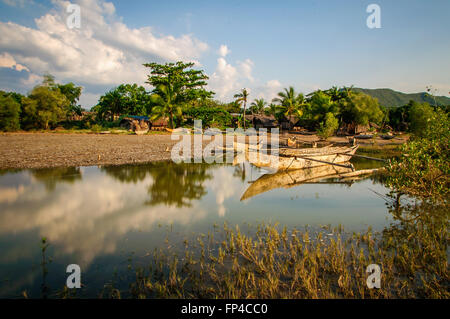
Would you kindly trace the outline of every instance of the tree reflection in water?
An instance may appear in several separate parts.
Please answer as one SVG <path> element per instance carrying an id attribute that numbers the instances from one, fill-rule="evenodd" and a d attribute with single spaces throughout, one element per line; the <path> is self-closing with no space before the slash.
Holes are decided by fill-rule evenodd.
<path id="1" fill-rule="evenodd" d="M 153 181 L 147 190 L 150 197 L 145 203 L 152 206 L 163 204 L 170 206 L 183 207 L 191 207 L 191 201 L 201 199 L 207 192 L 203 184 L 207 180 L 211 179 L 212 175 L 208 171 L 214 166 L 204 163 L 194 164 L 182 163 L 178 164 L 171 162 L 162 162 L 158 163 L 153 163 L 142 165 L 132 165 L 103 167 L 102 171 L 122 182 L 131 182 L 136 183 L 143 180 L 148 176 L 151 176 Z"/>
<path id="2" fill-rule="evenodd" d="M 448 245 L 450 240 L 448 235 L 449 223 L 449 214 L 450 208 L 447 202 L 435 202 L 423 201 L 419 202 L 406 198 L 402 201 L 403 194 L 390 193 L 387 198 L 391 198 L 388 204 L 388 210 L 392 214 L 394 222 L 382 231 L 381 247 L 384 251 L 392 253 L 394 257 L 394 264 L 398 275 L 404 279 L 405 288 L 408 284 L 412 286 L 416 285 L 416 296 L 438 298 L 446 297 L 442 287 L 447 287 L 447 299 L 450 285 L 450 273 L 448 267 L 449 254 Z"/>
<path id="3" fill-rule="evenodd" d="M 73 183 L 78 180 L 82 180 L 82 175 L 79 167 L 62 167 L 58 168 L 53 168 L 35 169 L 31 170 L 33 177 L 44 184 L 47 191 L 53 191 L 58 183 L 65 182 L 69 183 Z"/>

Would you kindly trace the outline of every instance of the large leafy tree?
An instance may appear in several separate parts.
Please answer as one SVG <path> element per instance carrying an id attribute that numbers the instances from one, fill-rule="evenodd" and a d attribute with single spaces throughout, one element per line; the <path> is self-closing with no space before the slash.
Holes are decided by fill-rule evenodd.
<path id="1" fill-rule="evenodd" d="M 297 94 L 292 86 L 284 89 L 284 91 L 278 93 L 277 97 L 273 99 L 273 102 L 277 104 L 278 112 L 290 121 L 292 121 L 294 117 L 300 118 L 303 114 L 305 109 L 308 104 L 305 97 L 302 93 Z"/>
<path id="2" fill-rule="evenodd" d="M 100 97 L 98 105 L 92 109 L 97 112 L 99 118 L 104 119 L 109 118 L 113 120 L 115 116 L 127 114 L 128 115 L 148 115 L 151 110 L 151 101 L 150 96 L 144 87 L 133 84 L 123 84 L 108 92 L 104 95 Z"/>
<path id="3" fill-rule="evenodd" d="M 19 116 L 20 112 L 20 105 L 18 101 L 13 97 L 7 93 L 0 91 L 0 130 L 7 131 L 14 131 L 20 128 Z"/>
<path id="4" fill-rule="evenodd" d="M 422 104 L 412 101 L 410 105 L 409 113 L 410 121 L 410 129 L 414 134 L 418 136 L 423 137 L 427 134 L 427 128 L 430 124 L 430 122 L 434 120 L 435 113 L 432 107 L 427 103 Z"/>
<path id="5" fill-rule="evenodd" d="M 243 104 L 243 117 L 242 115 L 243 121 L 243 126 L 244 130 L 246 128 L 245 117 L 246 110 L 246 106 L 248 99 L 249 93 L 246 88 L 243 88 L 240 93 L 235 94 L 234 97 L 238 103 Z"/>
<path id="6" fill-rule="evenodd" d="M 363 93 L 358 93 L 354 92 L 340 102 L 341 114 L 342 121 L 346 123 L 353 123 L 362 125 L 366 125 L 370 122 L 379 123 L 383 120 L 384 116 L 377 99 Z"/>
<path id="7" fill-rule="evenodd" d="M 42 84 L 35 87 L 27 97 L 22 99 L 22 104 L 23 108 L 22 113 L 22 121 L 26 129 L 27 128 L 39 128 L 48 129 L 52 126 L 56 125 L 59 121 L 65 120 L 70 109 L 70 101 L 60 90 L 55 83 L 52 75 L 44 75 L 44 79 Z"/>
<path id="8" fill-rule="evenodd" d="M 179 61 L 175 63 L 164 63 L 166 64 L 151 63 L 143 64 L 150 69 L 150 74 L 146 82 L 154 87 L 151 97 L 151 101 L 153 106 L 152 113 L 152 119 L 156 119 L 162 117 L 168 117 L 170 126 L 174 129 L 175 125 L 174 118 L 182 115 L 182 109 L 188 105 L 192 105 L 199 101 L 212 97 L 214 93 L 203 88 L 207 85 L 208 76 L 203 71 L 192 69 L 195 63 L 184 63 Z"/>
<path id="9" fill-rule="evenodd" d="M 316 129 L 320 124 L 324 122 L 326 114 L 330 113 L 334 116 L 337 116 L 339 113 L 339 108 L 337 100 L 332 100 L 338 98 L 333 94 L 337 93 L 333 90 L 330 94 L 325 91 L 319 91 L 314 92 L 311 96 L 309 100 L 308 117 L 313 122 Z"/>
<path id="10" fill-rule="evenodd" d="M 63 95 L 65 95 L 68 100 L 70 104 L 69 111 L 71 113 L 75 113 L 81 116 L 82 108 L 78 103 L 82 92 L 82 87 L 76 86 L 74 83 L 70 82 L 71 83 L 63 84 L 57 84 L 56 86 Z"/>

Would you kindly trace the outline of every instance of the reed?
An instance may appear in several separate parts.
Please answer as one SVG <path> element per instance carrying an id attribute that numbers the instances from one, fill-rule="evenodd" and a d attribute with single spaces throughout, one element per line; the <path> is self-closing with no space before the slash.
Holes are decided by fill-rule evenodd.
<path id="1" fill-rule="evenodd" d="M 446 222 L 440 225 L 440 230 L 434 229 L 432 234 L 422 229 L 412 233 L 406 238 L 402 237 L 401 231 L 395 227 L 382 233 L 374 233 L 370 228 L 364 233 L 347 234 L 340 228 L 327 228 L 315 233 L 307 229 L 303 231 L 294 230 L 289 231 L 276 225 L 260 225 L 252 232 L 242 232 L 238 226 L 231 228 L 226 224 L 221 228 L 216 228 L 212 234 L 199 236 L 194 246 L 184 241 L 184 252 L 182 256 L 168 249 L 159 249 L 154 252 L 152 265 L 147 269 L 137 269 L 135 281 L 130 285 L 129 292 L 133 298 L 396 298 L 449 298 L 449 274 L 447 261 L 448 217 Z M 382 268 L 381 289 L 368 289 L 366 282 L 367 278 L 366 267 L 371 264 L 378 264 Z"/>

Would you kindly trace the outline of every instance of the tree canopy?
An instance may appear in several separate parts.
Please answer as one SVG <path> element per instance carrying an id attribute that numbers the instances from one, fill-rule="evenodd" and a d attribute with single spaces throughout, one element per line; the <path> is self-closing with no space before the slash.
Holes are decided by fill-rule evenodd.
<path id="1" fill-rule="evenodd" d="M 207 83 L 208 76 L 203 71 L 192 69 L 195 63 L 189 63 L 178 62 L 174 63 L 164 63 L 166 64 L 150 63 L 144 64 L 144 66 L 150 68 L 150 73 L 146 82 L 154 87 L 151 96 L 151 102 L 154 107 L 152 113 L 152 118 L 155 119 L 163 117 L 168 117 L 171 128 L 175 127 L 174 118 L 182 114 L 182 109 L 187 103 L 192 105 L 201 100 L 204 100 L 212 97 L 214 93 L 210 91 L 204 90 Z"/>
<path id="2" fill-rule="evenodd" d="M 110 118 L 112 121 L 115 116 L 124 115 L 136 115 L 143 116 L 151 114 L 151 100 L 149 94 L 145 89 L 145 88 L 136 84 L 122 84 L 106 93 L 106 94 L 100 97 L 99 102 L 92 110 L 97 112 L 99 118 L 104 119 Z"/>

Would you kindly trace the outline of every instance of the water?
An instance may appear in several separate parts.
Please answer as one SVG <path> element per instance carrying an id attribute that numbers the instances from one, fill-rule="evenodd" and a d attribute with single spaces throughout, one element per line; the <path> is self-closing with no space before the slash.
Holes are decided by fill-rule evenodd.
<path id="1" fill-rule="evenodd" d="M 30 297 L 42 297 L 42 281 L 53 290 L 53 296 L 64 286 L 67 275 L 64 270 L 68 264 L 76 263 L 82 267 L 83 297 L 96 297 L 105 284 L 112 281 L 122 282 L 130 261 L 145 264 L 154 248 L 163 246 L 168 233 L 177 240 L 209 232 L 215 225 L 221 225 L 225 222 L 231 225 L 254 225 L 263 222 L 280 224 L 300 229 L 307 225 L 318 228 L 322 225 L 343 226 L 348 231 L 365 231 L 369 225 L 376 230 L 381 230 L 391 222 L 383 199 L 379 194 L 385 194 L 388 190 L 373 178 L 361 179 L 355 182 L 336 183 L 336 179 L 314 180 L 314 183 L 293 185 L 269 190 L 241 202 L 241 197 L 265 171 L 246 164 L 238 166 L 226 165 L 155 163 L 143 165 L 129 165 L 110 167 L 91 167 L 12 171 L 0 171 L 0 297 L 21 297 L 24 291 Z M 46 266 L 48 274 L 43 277 L 42 256 L 40 241 L 44 236 L 50 244 L 45 254 L 52 261 Z M 359 160 L 354 165 L 365 168 L 380 164 Z"/>

